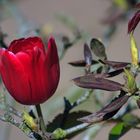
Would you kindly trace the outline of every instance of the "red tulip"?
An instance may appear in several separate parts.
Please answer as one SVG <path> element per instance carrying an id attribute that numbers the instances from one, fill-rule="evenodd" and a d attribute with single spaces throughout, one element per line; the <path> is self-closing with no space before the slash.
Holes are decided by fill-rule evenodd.
<path id="1" fill-rule="evenodd" d="M 8 49 L 1 49 L 0 52 L 0 71 L 2 78 L 3 81 L 7 89 L 13 98 L 19 102 L 19 103 L 27 105 L 36 105 L 44 102 L 50 97 L 53 95 L 57 87 L 59 80 L 60 72 L 59 63 L 56 45 L 54 40 L 52 37 L 48 42 L 47 52 L 46 50 L 41 39 L 37 37 L 31 37 L 26 39 L 22 38 L 23 39 L 14 40 L 10 45 Z"/>

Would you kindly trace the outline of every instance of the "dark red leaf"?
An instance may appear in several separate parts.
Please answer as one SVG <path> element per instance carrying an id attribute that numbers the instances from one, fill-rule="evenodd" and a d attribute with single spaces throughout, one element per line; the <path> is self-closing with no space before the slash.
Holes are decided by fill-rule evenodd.
<path id="1" fill-rule="evenodd" d="M 140 20 L 140 10 L 138 10 L 135 14 L 130 20 L 128 24 L 128 33 L 132 33 L 130 32 L 134 31 Z"/>
<path id="2" fill-rule="evenodd" d="M 84 55 L 85 61 L 87 65 L 91 65 L 92 63 L 92 54 L 90 49 L 88 45 L 86 44 L 84 44 Z"/>
<path id="3" fill-rule="evenodd" d="M 89 74 L 91 75 L 82 76 L 74 79 L 73 80 L 77 86 L 84 88 L 93 89 L 100 89 L 110 91 L 117 91 L 122 89 L 123 85 L 119 84 L 121 83 L 115 82 L 107 79 L 101 78 L 103 77 L 98 77 L 93 74 Z"/>
<path id="4" fill-rule="evenodd" d="M 107 120 L 115 115 L 120 109 L 127 101 L 129 98 L 129 96 L 127 95 L 122 95 L 124 96 L 120 96 L 116 98 L 110 103 L 103 108 L 101 110 L 94 113 L 85 117 L 78 119 L 80 121 L 88 123 L 93 123 L 100 122 L 106 120 Z"/>
<path id="5" fill-rule="evenodd" d="M 128 66 L 130 63 L 126 62 L 119 62 L 106 60 L 99 60 L 100 62 L 106 65 L 110 66 L 116 70 L 122 69 Z"/>
<path id="6" fill-rule="evenodd" d="M 76 67 L 85 67 L 86 65 L 86 64 L 85 60 L 78 60 L 76 61 L 71 62 L 67 63 L 69 64 Z M 95 60 L 91 60 L 93 61 L 90 63 L 95 64 L 97 64 L 99 62 Z"/>
<path id="7" fill-rule="evenodd" d="M 121 69 L 118 69 L 120 70 L 117 70 L 107 73 L 107 77 L 112 77 L 116 76 L 120 74 L 125 70 Z"/>

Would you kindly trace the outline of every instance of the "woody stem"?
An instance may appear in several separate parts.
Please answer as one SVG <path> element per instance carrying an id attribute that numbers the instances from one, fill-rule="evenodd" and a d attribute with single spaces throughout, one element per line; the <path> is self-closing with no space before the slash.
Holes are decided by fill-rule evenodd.
<path id="1" fill-rule="evenodd" d="M 43 117 L 43 116 L 40 105 L 39 103 L 37 106 L 36 104 L 36 110 L 38 115 L 40 127 L 43 133 L 44 135 L 46 131 L 46 129 L 45 123 Z"/>

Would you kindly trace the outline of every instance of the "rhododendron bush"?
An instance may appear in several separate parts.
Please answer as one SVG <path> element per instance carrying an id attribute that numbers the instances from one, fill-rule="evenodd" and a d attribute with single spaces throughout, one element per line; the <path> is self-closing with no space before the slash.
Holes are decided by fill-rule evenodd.
<path id="1" fill-rule="evenodd" d="M 0 36 L 0 74 L 1 78 L 0 105 L 0 121 L 11 125 L 20 130 L 24 135 L 26 139 L 42 140 L 59 139 L 73 139 L 80 134 L 84 134 L 77 139 L 88 140 L 96 139 L 97 132 L 99 136 L 101 128 L 108 126 L 113 123 L 111 130 L 106 134 L 109 140 L 117 140 L 124 137 L 131 129 L 139 129 L 140 121 L 140 116 L 133 113 L 136 110 L 140 108 L 140 86 L 139 82 L 140 62 L 139 52 L 137 40 L 135 37 L 135 33 L 139 27 L 140 15 L 140 4 L 138 0 L 113 0 L 109 13 L 102 21 L 102 23 L 107 29 L 103 34 L 103 39 L 98 38 L 96 34 L 93 36 L 85 32 L 66 15 L 57 15 L 58 20 L 68 28 L 70 29 L 73 37 L 62 33 L 58 34 L 51 32 L 51 27 L 40 27 L 31 29 L 27 26 L 24 26 L 25 30 L 22 32 L 21 37 L 13 38 L 8 45 L 6 38 L 8 34 L 1 27 Z M 61 77 L 65 72 L 62 67 L 61 62 L 67 55 L 67 51 L 80 41 L 82 41 L 82 46 L 83 58 L 71 61 L 67 61 L 67 65 L 76 69 L 82 70 L 82 74 L 75 76 L 69 80 L 74 86 L 69 86 L 69 91 L 65 93 L 57 93 L 57 89 L 60 85 L 59 84 Z M 107 42 L 113 41 L 113 38 L 122 22 L 127 22 L 127 30 L 125 34 L 130 41 L 129 46 L 125 46 L 130 52 L 129 57 L 129 61 L 122 61 L 112 60 L 108 57 Z M 17 14 L 18 10 L 14 3 L 7 0 L 1 4 L 10 8 L 11 8 L 11 13 L 19 15 Z M 45 110 L 49 110 L 47 115 Z M 105 99 L 102 97 L 108 95 Z M 9 133 L 6 128 L 6 134 Z M 118 76 L 121 80 L 117 80 Z"/>

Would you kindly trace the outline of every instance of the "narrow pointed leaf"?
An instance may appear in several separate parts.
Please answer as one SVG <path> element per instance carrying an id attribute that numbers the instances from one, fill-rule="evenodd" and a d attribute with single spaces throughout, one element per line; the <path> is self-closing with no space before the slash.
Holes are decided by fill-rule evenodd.
<path id="1" fill-rule="evenodd" d="M 126 103 L 129 98 L 129 96 L 125 95 L 122 96 L 122 95 L 118 97 L 117 97 L 110 103 L 103 108 L 99 111 L 97 111 L 97 112 L 82 118 L 78 119 L 80 121 L 88 123 L 94 123 L 99 122 L 110 119 L 112 117 L 117 113 L 122 106 Z"/>
<path id="2" fill-rule="evenodd" d="M 136 42 L 132 33 L 130 35 L 131 48 L 131 52 L 132 64 L 133 66 L 138 67 L 139 59 L 139 54 L 138 49 L 136 43 Z"/>
<path id="3" fill-rule="evenodd" d="M 132 18 L 132 20 L 131 18 L 128 24 L 128 33 L 130 33 L 134 31 L 140 20 L 140 10 L 138 10 Z"/>
<path id="4" fill-rule="evenodd" d="M 105 47 L 103 43 L 97 39 L 95 38 L 93 38 L 90 43 L 90 48 L 91 48 L 95 55 L 101 59 L 103 59 L 103 60 L 107 58 L 106 52 L 105 51 Z"/>
<path id="5" fill-rule="evenodd" d="M 84 44 L 84 55 L 85 61 L 87 65 L 91 65 L 92 63 L 92 54 L 90 49 L 88 45 L 86 44 Z"/>
<path id="6" fill-rule="evenodd" d="M 126 69 L 124 69 L 125 74 L 126 78 L 126 82 L 125 86 L 129 91 L 131 94 L 135 93 L 137 91 L 137 87 L 136 83 L 135 78 L 132 72 Z"/>
<path id="7" fill-rule="evenodd" d="M 123 85 L 120 84 L 120 83 L 112 81 L 112 80 L 105 79 L 100 77 L 94 77 L 96 76 L 91 74 L 89 75 L 83 76 L 73 79 L 74 83 L 78 86 L 83 88 L 94 89 L 100 89 L 110 91 L 117 91 L 122 89 Z"/>
<path id="8" fill-rule="evenodd" d="M 130 63 L 126 62 L 119 62 L 115 61 L 103 60 L 99 60 L 100 62 L 111 67 L 116 70 L 122 69 L 128 66 Z"/>
<path id="9" fill-rule="evenodd" d="M 22 115 L 22 118 L 25 123 L 33 130 L 37 130 L 37 128 L 38 130 L 37 125 L 33 117 L 31 116 L 30 115 L 28 112 L 24 111 Z"/>
<path id="10" fill-rule="evenodd" d="M 67 63 L 69 64 L 76 67 L 85 67 L 86 65 L 86 61 L 84 60 L 78 60 L 76 61 L 71 62 Z M 91 64 L 97 64 L 99 62 L 95 60 L 93 60 L 92 59 Z"/>
<path id="11" fill-rule="evenodd" d="M 112 77 L 116 76 L 120 74 L 124 71 L 124 69 L 120 69 L 118 70 L 114 70 L 116 71 L 109 72 L 107 77 Z"/>

